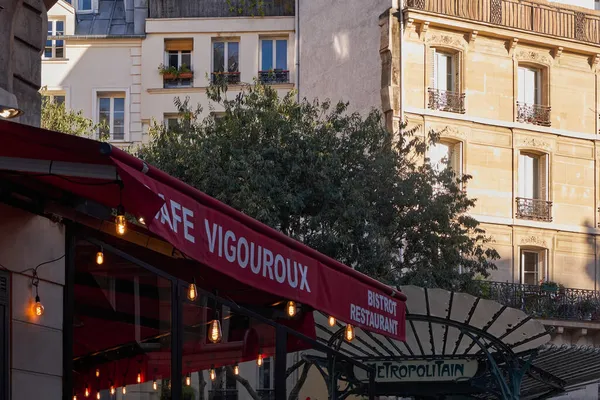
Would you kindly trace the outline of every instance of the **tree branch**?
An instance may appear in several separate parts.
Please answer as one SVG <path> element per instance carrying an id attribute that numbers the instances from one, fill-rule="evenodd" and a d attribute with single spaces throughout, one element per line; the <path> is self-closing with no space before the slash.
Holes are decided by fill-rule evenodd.
<path id="1" fill-rule="evenodd" d="M 239 375 L 234 375 L 232 367 L 228 366 L 227 368 L 229 371 L 231 376 L 233 376 L 235 380 L 244 386 L 250 397 L 255 400 L 261 400 L 258 394 L 254 389 L 247 379 L 246 379 Z"/>
<path id="2" fill-rule="evenodd" d="M 308 373 L 313 364 L 306 362 L 305 361 L 303 368 L 300 378 L 299 378 L 294 387 L 290 393 L 288 400 L 298 400 L 298 398 L 300 391 L 304 384 L 308 376 Z"/>

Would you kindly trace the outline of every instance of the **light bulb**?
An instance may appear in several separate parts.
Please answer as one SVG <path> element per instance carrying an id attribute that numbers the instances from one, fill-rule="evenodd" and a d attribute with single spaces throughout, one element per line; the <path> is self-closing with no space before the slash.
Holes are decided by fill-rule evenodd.
<path id="1" fill-rule="evenodd" d="M 259 354 L 257 360 L 257 364 L 259 367 L 262 366 L 263 362 L 263 358 L 262 354 Z"/>
<path id="2" fill-rule="evenodd" d="M 330 327 L 334 327 L 336 323 L 336 319 L 332 316 L 329 316 L 328 321 L 328 323 Z"/>
<path id="3" fill-rule="evenodd" d="M 73 396 L 73 400 L 77 400 L 77 396 L 75 393 Z"/>
<path id="4" fill-rule="evenodd" d="M 137 382 L 139 385 L 142 381 L 141 370 L 138 370 L 137 377 Z"/>
<path id="5" fill-rule="evenodd" d="M 112 382 L 111 381 L 110 388 L 110 394 L 113 395 L 114 395 L 116 391 L 114 386 Z"/>
<path id="6" fill-rule="evenodd" d="M 120 235 L 124 235 L 126 230 L 126 222 L 125 215 L 119 213 L 116 217 L 116 229 L 118 234 Z"/>
<path id="7" fill-rule="evenodd" d="M 102 251 L 98 251 L 96 255 L 96 263 L 99 265 L 103 264 L 104 260 L 104 255 Z"/>
<path id="8" fill-rule="evenodd" d="M 36 295 L 35 302 L 33 309 L 35 315 L 38 316 L 42 316 L 44 313 L 44 307 L 42 304 L 38 295 Z"/>
<path id="9" fill-rule="evenodd" d="M 100 391 L 98 391 L 96 396 L 97 400 L 100 400 L 101 398 L 101 396 Z"/>
<path id="10" fill-rule="evenodd" d="M 216 372 L 213 366 L 211 366 L 211 368 L 209 372 L 211 381 L 214 381 L 216 378 Z"/>
<path id="11" fill-rule="evenodd" d="M 197 288 L 194 282 L 189 285 L 187 296 L 190 301 L 195 301 L 198 295 Z"/>
<path id="12" fill-rule="evenodd" d="M 88 386 L 86 385 L 84 392 L 84 395 L 86 398 L 89 397 L 89 393 L 90 394 Z"/>
<path id="13" fill-rule="evenodd" d="M 138 220 L 138 222 L 144 225 L 145 225 L 145 219 L 143 217 L 139 217 Z"/>
<path id="14" fill-rule="evenodd" d="M 191 386 L 191 376 L 192 375 L 188 374 L 186 376 L 186 382 L 185 380 L 186 386 Z M 211 380 L 214 380 L 212 377 Z"/>
<path id="15" fill-rule="evenodd" d="M 123 386 L 122 389 L 122 394 L 126 394 L 126 386 Z"/>
<path id="16" fill-rule="evenodd" d="M 209 339 L 212 343 L 217 343 L 221 341 L 222 337 L 221 325 L 219 319 L 215 319 L 211 322 L 210 326 L 210 330 Z"/>
<path id="17" fill-rule="evenodd" d="M 98 378 L 100 375 L 100 370 L 98 369 L 96 369 L 95 374 L 96 377 Z"/>
<path id="18" fill-rule="evenodd" d="M 286 309 L 287 313 L 289 317 L 293 317 L 296 315 L 297 311 L 297 307 L 295 302 L 293 301 L 288 301 Z"/>
<path id="19" fill-rule="evenodd" d="M 352 325 L 348 324 L 345 329 L 345 337 L 347 341 L 352 341 L 354 338 L 354 329 Z"/>
<path id="20" fill-rule="evenodd" d="M 233 368 L 233 371 L 234 375 L 239 375 L 239 367 L 237 363 L 236 363 Z"/>
<path id="21" fill-rule="evenodd" d="M 156 379 L 154 379 L 153 382 L 153 390 L 155 390 L 155 392 L 158 388 Z"/>

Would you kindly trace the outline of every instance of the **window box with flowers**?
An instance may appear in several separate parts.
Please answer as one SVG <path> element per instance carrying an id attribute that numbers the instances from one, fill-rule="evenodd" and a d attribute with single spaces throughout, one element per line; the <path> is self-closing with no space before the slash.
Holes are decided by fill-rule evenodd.
<path id="1" fill-rule="evenodd" d="M 193 72 L 184 64 L 179 68 L 172 66 L 168 67 L 161 63 L 158 68 L 160 76 L 162 75 L 165 85 L 165 87 L 182 86 L 191 86 L 192 81 L 193 77 Z"/>

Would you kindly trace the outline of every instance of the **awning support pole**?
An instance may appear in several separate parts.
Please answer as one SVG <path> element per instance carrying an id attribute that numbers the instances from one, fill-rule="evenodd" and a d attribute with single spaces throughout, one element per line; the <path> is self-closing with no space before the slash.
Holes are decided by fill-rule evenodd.
<path id="1" fill-rule="evenodd" d="M 183 383 L 182 376 L 182 364 L 183 334 L 182 308 L 180 292 L 181 286 L 178 280 L 172 280 L 171 288 L 172 328 L 172 334 L 171 375 L 171 400 L 182 400 L 182 387 Z"/>
<path id="2" fill-rule="evenodd" d="M 283 400 L 287 398 L 286 380 L 287 360 L 287 331 L 282 326 L 278 325 L 276 328 L 276 337 L 275 360 L 274 382 L 275 390 L 275 399 L 281 399 Z"/>

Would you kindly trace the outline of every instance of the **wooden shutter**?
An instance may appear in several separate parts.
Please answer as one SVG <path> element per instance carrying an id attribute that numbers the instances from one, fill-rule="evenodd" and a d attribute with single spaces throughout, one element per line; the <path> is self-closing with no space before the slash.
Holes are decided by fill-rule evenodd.
<path id="1" fill-rule="evenodd" d="M 429 87 L 432 88 L 437 88 L 437 62 L 436 49 L 434 48 L 430 48 L 429 53 L 430 66 L 429 67 Z"/>
<path id="2" fill-rule="evenodd" d="M 461 81 L 462 72 L 461 69 L 462 62 L 461 60 L 462 56 L 461 52 L 457 52 L 453 57 L 453 64 L 454 80 L 454 84 L 452 90 L 455 92 L 460 93 L 462 92 Z"/>
<path id="3" fill-rule="evenodd" d="M 5 271 L 0 271 L 0 398 L 5 399 L 9 398 L 9 332 L 10 299 L 9 286 L 9 274 Z"/>
<path id="4" fill-rule="evenodd" d="M 193 39 L 165 39 L 165 51 L 193 51 Z"/>
<path id="5" fill-rule="evenodd" d="M 525 68 L 519 66 L 518 71 L 518 102 L 523 103 L 525 102 L 525 72 Z"/>
<path id="6" fill-rule="evenodd" d="M 518 165 L 518 197 L 525 197 L 526 180 L 526 176 L 525 172 L 526 166 L 525 155 L 520 153 L 519 152 Z"/>
<path id="7" fill-rule="evenodd" d="M 463 142 L 457 142 L 452 146 L 450 165 L 453 169 L 457 177 L 461 177 L 463 173 L 462 169 L 463 167 L 463 160 L 462 156 L 463 148 Z"/>
<path id="8" fill-rule="evenodd" d="M 549 200 L 549 154 L 545 154 L 539 157 L 539 162 L 538 173 L 539 191 L 538 196 L 539 194 L 539 199 L 544 200 Z"/>

